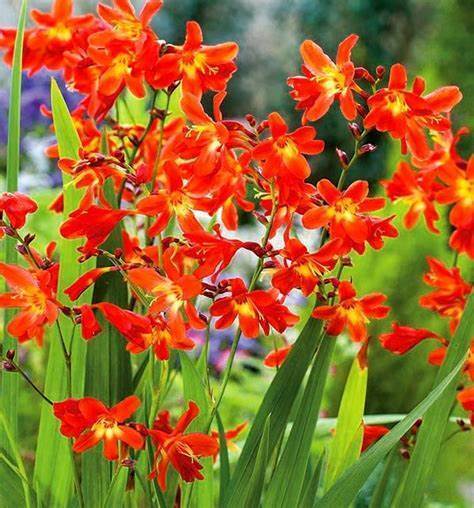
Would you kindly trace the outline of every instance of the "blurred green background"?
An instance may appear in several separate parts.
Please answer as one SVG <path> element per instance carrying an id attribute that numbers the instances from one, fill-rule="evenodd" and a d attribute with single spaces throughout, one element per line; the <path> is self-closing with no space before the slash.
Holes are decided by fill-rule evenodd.
<path id="1" fill-rule="evenodd" d="M 340 41 L 351 32 L 359 34 L 361 39 L 353 53 L 355 62 L 373 71 L 379 63 L 388 67 L 398 61 L 407 64 L 411 79 L 418 72 L 426 78 L 428 91 L 443 84 L 458 84 L 465 97 L 452 116 L 455 127 L 472 126 L 474 79 L 472 71 L 472 28 L 474 24 L 474 2 L 470 0 L 345 0 L 330 2 L 323 0 L 182 0 L 167 2 L 154 23 L 160 37 L 170 42 L 181 44 L 186 19 L 195 19 L 202 25 L 207 44 L 235 39 L 240 45 L 239 69 L 229 87 L 229 94 L 224 104 L 224 114 L 228 117 L 241 117 L 248 112 L 261 119 L 274 110 L 280 111 L 295 128 L 300 119 L 288 94 L 286 77 L 300 73 L 299 44 L 306 38 L 312 38 L 333 57 Z M 400 228 L 400 237 L 388 242 L 382 252 L 371 251 L 356 260 L 354 268 L 347 272 L 360 292 L 380 291 L 385 293 L 392 308 L 391 319 L 414 326 L 425 327 L 441 334 L 448 334 L 447 324 L 417 305 L 419 296 L 427 291 L 420 278 L 426 269 L 425 257 L 430 254 L 450 263 L 451 255 L 448 249 L 449 226 L 444 218 L 439 236 L 428 234 L 422 223 L 409 233 Z M 422 345 L 403 357 L 395 357 L 378 347 L 377 335 L 388 330 L 389 323 L 375 322 L 371 329 L 373 338 L 370 356 L 369 386 L 366 414 L 406 413 L 428 392 L 436 369 L 427 364 L 426 357 L 432 345 Z M 429 506 L 474 506 L 473 433 L 462 433 L 452 438 L 442 452 L 430 495 Z M 57 181 L 57 171 L 41 154 L 47 127 L 41 121 L 28 123 L 24 133 L 29 142 L 24 145 L 23 188 L 31 191 L 41 204 L 41 211 L 29 224 L 42 244 L 55 239 L 57 219 L 44 211 L 55 192 L 49 188 Z M 250 418 L 274 373 L 261 367 L 261 359 L 254 352 L 240 359 L 226 398 L 224 419 L 229 426 Z M 317 125 L 318 137 L 326 141 L 327 150 L 315 163 L 314 178 L 333 177 L 337 166 L 333 148 L 337 146 L 351 151 L 352 140 L 336 107 Z M 358 163 L 351 177 L 369 179 L 378 193 L 376 182 L 393 171 L 399 156 L 399 146 L 379 140 L 377 135 L 370 140 L 378 146 L 378 150 Z M 324 405 L 325 414 L 335 416 L 354 348 L 346 339 L 340 338 Z M 32 454 L 38 415 L 34 411 L 37 406 L 29 391 L 24 391 L 20 403 L 25 423 L 25 455 Z M 24 349 L 33 377 L 41 380 L 44 366 L 44 352 L 32 347 Z M 0 7 L 10 16 L 1 24 L 14 23 L 17 2 L 1 0 Z M 37 85 L 31 84 L 36 97 L 47 94 L 47 78 Z M 461 152 L 465 156 L 473 150 L 472 137 L 468 136 L 461 142 Z M 8 70 L 2 65 L 0 79 L 5 97 L 8 84 Z M 97 2 L 81 1 L 76 3 L 79 11 L 91 11 Z M 388 213 L 404 213 L 404 206 L 389 206 Z M 32 6 L 48 9 L 50 2 L 32 1 Z M 0 147 L 0 167 L 4 168 L 4 148 Z M 6 110 L 0 97 L 0 114 L 6 115 Z"/>

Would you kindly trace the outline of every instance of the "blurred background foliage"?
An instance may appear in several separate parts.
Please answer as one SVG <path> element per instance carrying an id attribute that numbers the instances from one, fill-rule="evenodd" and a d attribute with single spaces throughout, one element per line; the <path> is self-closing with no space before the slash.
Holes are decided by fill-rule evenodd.
<path id="1" fill-rule="evenodd" d="M 470 55 L 474 22 L 474 3 L 470 0 L 342 0 L 331 2 L 322 0 L 168 0 L 154 22 L 160 38 L 179 44 L 183 41 L 185 20 L 196 19 L 203 28 L 206 44 L 235 40 L 240 44 L 239 69 L 231 82 L 223 108 L 225 117 L 238 117 L 250 112 L 260 119 L 276 109 L 295 127 L 300 122 L 286 84 L 287 77 L 299 73 L 301 62 L 298 49 L 302 39 L 311 38 L 321 45 L 330 56 L 334 56 L 339 42 L 352 31 L 361 36 L 353 55 L 356 62 L 373 72 L 378 64 L 387 66 L 398 61 L 408 65 L 411 80 L 417 72 L 426 78 L 428 92 L 443 84 L 458 84 L 465 97 L 453 114 L 453 125 L 471 127 L 474 96 L 474 77 Z M 414 326 L 425 327 L 442 334 L 448 333 L 446 324 L 417 305 L 419 296 L 427 291 L 420 278 L 426 269 L 425 256 L 432 255 L 449 262 L 451 253 L 447 250 L 448 226 L 445 220 L 439 236 L 428 233 L 422 223 L 409 233 L 400 228 L 400 237 L 388 242 L 382 253 L 371 251 L 356 260 L 354 268 L 347 272 L 361 293 L 380 291 L 385 293 L 392 308 L 391 319 Z M 403 357 L 396 357 L 378 347 L 377 335 L 387 329 L 389 323 L 377 321 L 372 326 L 367 414 L 406 413 L 428 392 L 436 369 L 427 364 L 426 357 L 433 345 L 422 345 Z M 40 74 L 25 81 L 23 105 L 23 146 L 22 189 L 31 191 L 41 206 L 41 212 L 30 221 L 30 228 L 37 234 L 40 247 L 55 238 L 58 218 L 45 211 L 55 192 L 51 189 L 61 181 L 53 164 L 44 158 L 42 149 L 52 141 L 46 122 L 38 113 L 39 104 L 48 102 L 49 76 Z M 443 452 L 431 495 L 433 506 L 472 506 L 474 500 L 473 441 L 468 433 L 455 436 Z M 231 426 L 251 417 L 274 372 L 261 367 L 262 348 L 248 346 L 241 354 L 239 363 L 226 398 L 224 420 Z M 337 108 L 333 108 L 324 120 L 317 123 L 318 137 L 325 140 L 327 149 L 314 163 L 314 178 L 334 177 L 337 167 L 334 147 L 352 150 L 352 139 Z M 399 147 L 374 137 L 370 141 L 378 145 L 378 151 L 360 161 L 351 173 L 353 179 L 362 178 L 372 181 L 378 193 L 377 180 L 391 174 L 399 157 Z M 326 415 L 335 416 L 349 365 L 355 351 L 352 344 L 340 338 L 324 408 Z M 5 168 L 6 117 L 8 109 L 8 69 L 0 66 L 0 171 Z M 34 449 L 36 416 L 29 391 L 24 393 L 20 402 L 27 426 L 23 429 L 28 449 Z M 44 354 L 33 347 L 25 350 L 33 377 L 40 378 L 44 365 Z M 2 25 L 15 23 L 18 0 L 0 0 Z M 225 358 L 225 344 L 229 337 L 220 337 L 214 352 L 216 374 Z M 76 10 L 93 11 L 96 1 L 76 0 Z M 461 151 L 465 157 L 473 148 L 473 136 L 466 136 L 461 143 Z M 32 0 L 29 5 L 49 10 L 50 0 Z M 392 205 L 392 213 L 404 214 L 404 206 Z M 263 345 L 268 349 L 273 346 L 270 341 Z M 357 506 L 365 506 L 362 498 Z"/>

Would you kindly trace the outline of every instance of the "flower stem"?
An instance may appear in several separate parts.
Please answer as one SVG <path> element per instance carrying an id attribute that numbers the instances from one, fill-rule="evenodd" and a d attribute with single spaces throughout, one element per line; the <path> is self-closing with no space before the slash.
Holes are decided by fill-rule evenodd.
<path id="1" fill-rule="evenodd" d="M 53 405 L 53 401 L 47 397 L 43 391 L 37 386 L 35 384 L 22 368 L 15 362 L 13 360 L 5 359 L 4 361 L 8 362 L 10 365 L 14 367 L 14 371 L 18 372 L 25 380 L 43 399 L 46 402 L 50 405 Z"/>

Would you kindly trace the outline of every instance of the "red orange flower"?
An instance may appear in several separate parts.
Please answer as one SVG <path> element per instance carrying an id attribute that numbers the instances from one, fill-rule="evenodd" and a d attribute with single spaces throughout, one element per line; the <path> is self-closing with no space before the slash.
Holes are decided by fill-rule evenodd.
<path id="1" fill-rule="evenodd" d="M 111 408 L 106 407 L 101 401 L 91 397 L 87 397 L 80 399 L 67 399 L 53 404 L 54 415 L 61 421 L 61 432 L 64 436 L 74 438 L 73 451 L 81 453 L 95 446 L 102 440 L 104 446 L 103 451 L 104 457 L 112 461 L 124 456 L 119 451 L 118 446 L 119 442 L 138 450 L 144 446 L 144 438 L 138 431 L 132 428 L 125 423 L 140 406 L 140 400 L 135 396 L 129 396 Z"/>
<path id="2" fill-rule="evenodd" d="M 185 434 L 186 429 L 199 414 L 199 408 L 194 402 L 190 400 L 188 409 L 181 417 L 174 428 L 170 427 L 168 415 L 157 420 L 157 425 L 149 433 L 156 447 L 154 459 L 154 466 L 149 478 L 156 478 L 162 491 L 166 491 L 166 478 L 170 463 L 185 482 L 205 479 L 201 472 L 203 467 L 199 462 L 199 458 L 214 456 L 219 450 L 218 441 L 213 437 L 200 433 L 191 433 Z"/>
<path id="3" fill-rule="evenodd" d="M 396 354 L 404 354 L 410 350 L 422 341 L 428 339 L 435 339 L 443 343 L 446 341 L 434 333 L 426 329 L 417 329 L 407 326 L 402 326 L 392 322 L 392 332 L 380 335 L 379 339 L 381 343 L 382 347 Z"/>
<path id="4" fill-rule="evenodd" d="M 341 281 L 337 290 L 339 300 L 337 304 L 331 305 L 324 305 L 316 307 L 312 314 L 315 318 L 328 321 L 326 328 L 327 334 L 336 336 L 342 333 L 343 329 L 347 329 L 351 339 L 357 342 L 363 342 L 367 340 L 367 325 L 371 319 L 384 319 L 391 309 L 383 304 L 386 300 L 386 296 L 380 293 L 372 293 L 360 298 L 356 298 L 356 292 L 352 284 L 348 281 Z"/>
<path id="5" fill-rule="evenodd" d="M 277 175 L 284 177 L 289 176 L 305 180 L 311 173 L 311 169 L 304 155 L 315 155 L 323 151 L 324 147 L 324 141 L 314 139 L 316 135 L 316 130 L 312 127 L 307 126 L 301 127 L 288 134 L 288 128 L 284 120 L 278 113 L 274 112 L 269 115 L 268 120 L 271 136 L 258 144 L 253 151 L 253 157 L 258 160 L 263 161 L 263 175 L 269 179 Z"/>
<path id="6" fill-rule="evenodd" d="M 448 268 L 440 261 L 434 258 L 427 259 L 430 270 L 423 277 L 424 282 L 436 290 L 420 298 L 420 305 L 425 308 L 429 309 L 450 320 L 450 329 L 453 334 L 460 320 L 469 295 L 472 289 L 471 285 L 462 278 L 459 268 Z"/>
<path id="7" fill-rule="evenodd" d="M 210 312 L 212 316 L 220 316 L 215 325 L 216 329 L 229 328 L 238 317 L 240 327 L 244 336 L 248 338 L 254 338 L 258 337 L 261 328 L 266 336 L 269 334 L 270 326 L 281 333 L 298 322 L 300 318 L 290 312 L 287 307 L 278 302 L 274 294 L 270 291 L 258 290 L 248 291 L 243 280 L 238 278 L 228 280 L 232 294 L 231 296 L 221 298 L 215 301 L 210 308 Z"/>
<path id="8" fill-rule="evenodd" d="M 472 388 L 467 388 L 463 390 L 458 393 L 457 398 L 460 403 L 464 409 L 470 413 L 471 426 L 474 426 L 474 387 L 470 387 Z"/>
<path id="9" fill-rule="evenodd" d="M 18 192 L 13 193 L 5 192 L 0 195 L 0 218 L 2 213 L 5 213 L 9 221 L 10 226 L 16 229 L 22 228 L 25 224 L 27 215 L 36 211 L 38 207 L 35 201 L 26 195 Z"/>
<path id="10" fill-rule="evenodd" d="M 363 440 L 361 448 L 361 452 L 365 451 L 366 449 L 385 435 L 389 432 L 388 428 L 384 426 L 372 425 L 364 425 L 363 434 Z"/>
<path id="11" fill-rule="evenodd" d="M 340 249 L 341 243 L 339 239 L 332 240 L 326 244 L 315 253 L 309 253 L 306 247 L 296 238 L 292 238 L 285 241 L 285 248 L 280 251 L 280 255 L 284 258 L 284 265 L 277 268 L 272 278 L 272 285 L 284 294 L 288 294 L 293 288 L 300 288 L 304 296 L 308 296 L 311 294 L 325 272 L 333 268 L 335 264 L 335 259 L 340 253 Z"/>
<path id="12" fill-rule="evenodd" d="M 407 229 L 413 228 L 418 221 L 421 214 L 423 214 L 428 228 L 432 233 L 440 233 L 435 224 L 435 222 L 439 219 L 439 215 L 435 207 L 434 202 L 436 194 L 442 187 L 436 180 L 436 172 L 432 171 L 425 171 L 417 172 L 411 169 L 408 163 L 403 161 L 398 164 L 396 172 L 393 175 L 391 180 L 386 180 L 381 182 L 385 188 L 388 196 L 391 201 L 395 201 L 400 200 L 410 206 L 404 218 L 404 224 Z"/>
<path id="13" fill-rule="evenodd" d="M 7 325 L 7 331 L 21 343 L 34 339 L 41 347 L 46 325 L 50 325 L 57 320 L 59 304 L 55 297 L 55 280 L 50 271 L 44 270 L 30 270 L 14 265 L 0 263 L 0 274 L 5 280 L 11 292 L 0 294 L 0 308 L 19 308 L 20 310 Z"/>
<path id="14" fill-rule="evenodd" d="M 388 87 L 379 90 L 367 100 L 370 110 L 364 120 L 364 125 L 367 130 L 374 127 L 379 131 L 388 132 L 396 139 L 400 139 L 403 143 L 402 147 L 405 154 L 407 148 L 417 159 L 426 159 L 430 154 L 430 150 L 424 130 L 445 131 L 450 129 L 450 122 L 444 114 L 449 112 L 461 99 L 462 95 L 458 88 L 454 86 L 441 87 L 428 95 L 422 96 L 425 88 L 425 82 L 421 77 L 417 77 L 414 81 L 412 90 L 407 90 L 407 75 L 405 67 L 400 64 L 395 64 L 391 68 Z"/>
<path id="15" fill-rule="evenodd" d="M 369 239 L 371 231 L 367 213 L 380 209 L 384 206 L 384 198 L 368 198 L 369 187 L 366 181 L 359 180 L 353 183 L 344 191 L 340 191 L 328 179 L 321 179 L 317 185 L 317 191 L 326 204 L 310 208 L 303 216 L 303 225 L 309 229 L 314 229 L 328 226 L 330 238 L 340 238 L 350 249 L 351 243 L 362 244 Z"/>
<path id="16" fill-rule="evenodd" d="M 159 59 L 156 65 L 148 74 L 148 80 L 154 88 L 165 88 L 175 82 L 181 80 L 183 93 L 193 95 L 199 98 L 206 90 L 220 91 L 224 90 L 228 81 L 237 68 L 233 62 L 238 52 L 238 44 L 231 42 L 211 46 L 203 45 L 203 36 L 199 24 L 194 21 L 189 21 L 186 26 L 186 35 L 184 44 L 180 46 L 171 45 L 165 55 Z"/>
<path id="17" fill-rule="evenodd" d="M 280 367 L 283 363 L 291 350 L 292 346 L 288 345 L 283 347 L 276 349 L 270 352 L 264 359 L 263 364 L 268 367 Z"/>
<path id="18" fill-rule="evenodd" d="M 353 90 L 361 91 L 354 81 L 355 67 L 351 60 L 351 52 L 358 40 L 358 35 L 351 34 L 342 41 L 339 45 L 335 63 L 329 58 L 317 44 L 310 40 L 304 41 L 299 49 L 304 62 L 303 69 L 304 76 L 293 77 L 288 79 L 288 83 L 293 89 L 290 94 L 297 102 L 297 109 L 304 109 L 303 124 L 306 120 L 315 121 L 325 115 L 335 100 L 339 100 L 342 113 L 347 120 L 354 120 L 357 114 L 357 105 L 353 96 Z"/>

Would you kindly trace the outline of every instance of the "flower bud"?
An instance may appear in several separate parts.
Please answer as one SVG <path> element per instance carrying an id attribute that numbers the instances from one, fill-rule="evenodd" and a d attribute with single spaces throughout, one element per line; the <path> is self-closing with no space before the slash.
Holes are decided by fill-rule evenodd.
<path id="1" fill-rule="evenodd" d="M 247 114 L 245 117 L 246 120 L 251 127 L 255 127 L 257 123 L 257 122 L 254 116 L 250 114 Z"/>
<path id="2" fill-rule="evenodd" d="M 16 352 L 14 349 L 9 349 L 6 353 L 6 358 L 9 360 L 14 360 Z"/>
<path id="3" fill-rule="evenodd" d="M 346 169 L 348 165 L 349 161 L 347 154 L 347 153 L 340 149 L 336 147 L 336 149 L 335 150 L 340 163 L 343 169 Z"/>
<path id="4" fill-rule="evenodd" d="M 366 144 L 361 146 L 358 151 L 358 154 L 361 155 L 368 153 L 374 152 L 377 148 L 376 145 L 375 145 L 368 143 Z"/>
<path id="5" fill-rule="evenodd" d="M 348 124 L 349 129 L 351 133 L 356 140 L 359 140 L 362 133 L 362 131 L 359 125 L 355 122 L 352 122 Z"/>
<path id="6" fill-rule="evenodd" d="M 384 78 L 383 77 L 385 73 L 385 67 L 381 65 L 378 65 L 376 68 L 376 75 L 378 79 Z"/>

